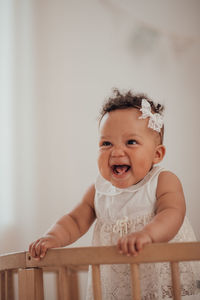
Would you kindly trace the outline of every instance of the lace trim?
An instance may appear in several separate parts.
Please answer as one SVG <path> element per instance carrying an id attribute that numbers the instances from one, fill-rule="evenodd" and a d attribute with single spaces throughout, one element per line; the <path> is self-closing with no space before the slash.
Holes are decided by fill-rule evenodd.
<path id="1" fill-rule="evenodd" d="M 142 300 L 151 300 L 172 299 L 171 269 L 170 264 L 166 262 L 167 263 L 145 264 L 140 264 L 140 271 L 141 287 L 142 295 Z M 150 222 L 154 215 L 154 213 L 151 213 L 131 219 L 127 217 L 123 217 L 111 223 L 107 223 L 102 219 L 98 219 L 94 230 L 93 245 L 114 245 L 118 242 L 119 235 L 141 230 L 146 224 Z M 129 265 L 102 265 L 101 268 L 102 288 L 103 294 L 102 300 L 131 300 L 132 298 L 131 294 L 130 273 Z M 181 296 L 190 296 L 200 294 L 200 289 L 198 289 L 197 282 L 200 278 L 200 264 L 197 262 L 181 262 L 179 266 L 181 281 Z M 189 223 L 186 219 L 181 229 L 172 242 L 188 240 L 194 240 L 193 232 Z M 93 299 L 91 285 L 91 273 L 89 273 L 89 282 L 88 299 Z"/>
<path id="2" fill-rule="evenodd" d="M 141 291 L 141 296 L 142 300 L 154 300 L 169 299 L 173 298 L 173 294 L 171 280 L 171 272 L 169 263 L 157 263 L 155 264 L 141 264 L 140 267 Z M 104 300 L 132 300 L 132 292 L 130 278 L 130 265 L 102 265 L 101 268 L 102 298 Z M 196 280 L 197 274 L 195 274 L 190 263 L 185 262 L 180 265 L 181 287 L 181 297 L 196 295 L 200 293 L 200 291 L 197 287 Z M 92 295 L 91 280 L 91 268 L 89 274 L 90 282 L 89 280 L 88 295 L 88 299 L 93 299 Z"/>

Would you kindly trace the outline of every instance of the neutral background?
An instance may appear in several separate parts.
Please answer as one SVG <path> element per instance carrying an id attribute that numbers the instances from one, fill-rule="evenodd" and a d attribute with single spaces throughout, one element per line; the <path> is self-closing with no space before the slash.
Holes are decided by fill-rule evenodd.
<path id="1" fill-rule="evenodd" d="M 165 143 L 167 150 L 163 165 L 177 174 L 183 183 L 187 204 L 187 212 L 197 236 L 200 240 L 199 213 L 200 209 L 199 188 L 199 170 L 200 166 L 199 151 L 200 146 L 199 135 L 199 126 L 200 105 L 199 99 L 200 71 L 200 2 L 196 0 L 151 1 L 115 0 L 59 0 L 55 1 L 35 0 L 0 0 L 0 138 L 0 253 L 27 250 L 29 243 L 41 235 L 61 216 L 72 209 L 80 200 L 87 186 L 93 182 L 97 173 L 96 161 L 98 132 L 97 127 L 97 117 L 103 100 L 110 95 L 113 87 L 144 92 L 166 106 L 165 119 Z M 90 246 L 91 231 L 72 246 Z M 50 289 L 46 293 L 49 300 L 54 299 L 55 295 Z M 52 278 L 46 278 L 48 286 Z M 83 287 L 86 279 L 82 276 Z"/>

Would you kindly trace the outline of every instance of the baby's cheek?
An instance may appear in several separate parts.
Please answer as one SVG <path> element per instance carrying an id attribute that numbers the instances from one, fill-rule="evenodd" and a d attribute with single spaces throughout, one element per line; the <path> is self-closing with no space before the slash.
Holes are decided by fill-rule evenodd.
<path id="1" fill-rule="evenodd" d="M 108 160 L 104 155 L 101 155 L 98 159 L 98 168 L 101 175 L 105 179 L 109 181 L 110 179 L 109 174 L 110 176 L 110 172 Z"/>
<path id="2" fill-rule="evenodd" d="M 145 159 L 142 157 L 141 157 L 137 159 L 137 163 L 139 168 L 142 170 L 145 168 L 146 164 L 146 159 Z"/>
<path id="3" fill-rule="evenodd" d="M 101 153 L 100 153 L 97 161 L 99 170 L 101 174 L 102 173 L 105 172 L 105 164 L 106 166 L 105 161 L 105 156 Z"/>
<path id="4" fill-rule="evenodd" d="M 138 165 L 139 165 L 140 174 L 142 177 L 146 176 L 146 175 L 150 170 L 152 166 L 152 164 L 147 160 L 144 159 L 140 160 Z"/>
<path id="5" fill-rule="evenodd" d="M 102 155 L 103 154 L 99 153 L 97 161 L 98 166 L 99 170 L 100 171 L 102 167 L 103 162 Z"/>

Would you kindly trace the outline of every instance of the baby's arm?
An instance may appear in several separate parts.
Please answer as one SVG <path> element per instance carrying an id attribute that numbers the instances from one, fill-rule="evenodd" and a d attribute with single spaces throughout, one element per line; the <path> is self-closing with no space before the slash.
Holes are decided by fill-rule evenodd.
<path id="1" fill-rule="evenodd" d="M 29 251 L 32 257 L 40 259 L 45 256 L 46 253 L 49 248 L 53 248 L 65 246 L 71 244 L 84 234 L 89 228 L 92 224 L 96 218 L 94 208 L 94 202 L 95 188 L 93 184 L 86 192 L 82 200 L 78 206 L 74 210 L 68 214 L 64 215 L 61 219 L 59 219 L 53 227 L 42 237 L 34 242 L 29 246 Z"/>
<path id="2" fill-rule="evenodd" d="M 156 204 L 156 214 L 152 221 L 144 227 L 141 231 L 133 233 L 119 239 L 117 247 L 118 247 L 120 253 L 136 255 L 142 248 L 145 244 L 155 242 L 167 242 L 173 238 L 176 235 L 182 224 L 185 216 L 186 209 L 184 196 L 182 186 L 178 178 L 174 174 L 170 172 L 164 171 L 159 175 L 156 195 L 157 199 Z"/>

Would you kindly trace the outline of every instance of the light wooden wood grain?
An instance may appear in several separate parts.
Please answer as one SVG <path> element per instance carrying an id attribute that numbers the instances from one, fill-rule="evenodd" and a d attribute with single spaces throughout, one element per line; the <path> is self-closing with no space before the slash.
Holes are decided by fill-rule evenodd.
<path id="1" fill-rule="evenodd" d="M 102 299 L 101 284 L 100 267 L 100 265 L 92 265 L 92 274 L 93 290 L 94 300 L 100 300 Z"/>
<path id="2" fill-rule="evenodd" d="M 26 299 L 31 300 L 43 300 L 44 295 L 43 286 L 43 279 L 42 272 L 46 270 L 47 272 L 52 271 L 57 273 L 58 293 L 58 299 L 79 300 L 78 279 L 78 272 L 83 271 L 88 269 L 88 265 L 92 265 L 93 275 L 93 287 L 95 300 L 100 300 L 102 296 L 101 285 L 100 264 L 131 264 L 133 292 L 133 300 L 141 300 L 139 276 L 139 264 L 144 263 L 169 262 L 171 265 L 174 300 L 181 300 L 180 285 L 178 266 L 179 261 L 196 261 L 200 260 L 200 242 L 190 242 L 186 243 L 168 243 L 150 244 L 146 245 L 139 255 L 135 257 L 122 255 L 117 252 L 116 246 L 102 247 L 63 248 L 49 250 L 44 258 L 39 261 L 32 258 L 28 252 L 13 253 L 0 256 L 0 300 L 13 300 L 12 292 L 12 273 L 18 270 L 19 276 L 19 299 L 22 300 Z"/>
<path id="3" fill-rule="evenodd" d="M 140 283 L 140 282 L 139 265 L 137 264 L 131 264 L 131 271 L 132 287 L 132 291 L 133 299 L 136 300 L 141 300 Z"/>
<path id="4" fill-rule="evenodd" d="M 174 300 L 181 300 L 181 296 L 180 281 L 179 266 L 178 262 L 171 262 L 171 266 L 172 280 L 173 290 Z"/>
<path id="5" fill-rule="evenodd" d="M 43 280 L 43 273 L 42 269 L 39 269 L 36 268 L 32 269 L 20 269 L 19 272 L 18 286 L 19 292 L 19 299 L 22 300 L 44 300 Z"/>

